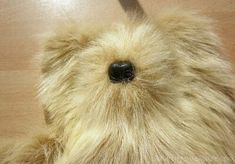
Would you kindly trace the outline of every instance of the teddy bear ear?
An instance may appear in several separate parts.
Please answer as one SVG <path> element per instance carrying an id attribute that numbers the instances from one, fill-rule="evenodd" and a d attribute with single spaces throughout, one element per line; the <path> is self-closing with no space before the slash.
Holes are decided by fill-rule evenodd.
<path id="1" fill-rule="evenodd" d="M 226 58 L 222 51 L 223 49 L 221 45 L 219 37 L 215 34 L 215 24 L 213 20 L 205 16 L 203 16 L 197 11 L 189 11 L 178 8 L 166 10 L 160 13 L 156 18 L 154 23 L 159 32 L 162 33 L 163 38 L 169 46 L 169 48 L 176 57 L 178 67 L 180 71 L 180 76 L 187 78 L 196 79 L 204 82 L 208 86 L 214 87 L 223 92 L 230 97 L 232 97 L 232 93 L 231 91 L 233 87 L 234 79 L 231 72 L 231 65 Z"/>
<path id="2" fill-rule="evenodd" d="M 53 33 L 48 36 L 45 43 L 44 44 L 44 50 L 43 55 L 41 59 L 41 69 L 42 73 L 49 73 L 49 72 L 57 70 L 64 66 L 74 55 L 76 53 L 80 51 L 84 48 L 88 46 L 88 45 L 96 36 L 98 32 L 98 30 L 91 29 L 91 28 L 84 27 L 80 27 L 76 24 L 74 23 L 72 24 L 59 26 Z M 91 27 L 93 26 L 88 26 Z"/>
<path id="3" fill-rule="evenodd" d="M 218 87 L 226 93 L 233 85 L 233 79 L 231 76 L 231 65 L 225 60 L 225 56 L 222 55 L 222 50 L 220 41 L 218 37 L 215 32 L 215 25 L 214 21 L 209 18 L 205 16 L 200 15 L 199 11 L 189 11 L 179 8 L 167 10 L 160 13 L 156 18 L 154 24 L 156 24 L 156 28 L 162 33 L 163 38 L 169 46 L 172 52 L 176 57 L 178 66 L 181 70 L 181 75 L 184 77 L 188 77 L 200 79 L 205 82 L 207 82 L 211 85 Z"/>
<path id="4" fill-rule="evenodd" d="M 164 36 L 171 45 L 178 46 L 173 48 L 183 47 L 187 47 L 189 48 L 195 46 L 204 47 L 207 45 L 213 46 L 217 46 L 218 44 L 218 39 L 216 35 L 214 34 L 213 23 L 212 19 L 209 18 L 205 16 L 200 15 L 199 11 L 193 10 L 185 10 L 181 8 L 175 8 L 171 9 L 168 9 L 161 12 L 157 15 L 156 19 L 156 23 L 158 28 L 164 35 Z"/>

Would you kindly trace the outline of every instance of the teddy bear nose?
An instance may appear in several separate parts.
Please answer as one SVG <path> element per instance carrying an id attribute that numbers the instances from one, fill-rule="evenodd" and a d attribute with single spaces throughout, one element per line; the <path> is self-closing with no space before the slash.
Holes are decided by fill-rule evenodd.
<path id="1" fill-rule="evenodd" d="M 115 83 L 124 82 L 128 82 L 134 79 L 135 75 L 134 74 L 134 67 L 132 63 L 128 61 L 119 61 L 112 63 L 109 67 L 108 71 L 109 77 L 111 81 L 111 82 Z"/>

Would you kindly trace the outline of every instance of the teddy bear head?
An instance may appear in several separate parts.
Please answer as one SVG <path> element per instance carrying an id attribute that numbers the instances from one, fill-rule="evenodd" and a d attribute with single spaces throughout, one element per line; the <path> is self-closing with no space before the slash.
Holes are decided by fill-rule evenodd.
<path id="1" fill-rule="evenodd" d="M 178 11 L 162 13 L 153 19 L 134 19 L 108 27 L 99 27 L 95 25 L 83 27 L 76 25 L 68 25 L 60 28 L 46 41 L 42 62 L 42 80 L 40 90 L 40 94 L 46 113 L 46 119 L 49 126 L 54 129 L 56 134 L 68 136 L 72 133 L 78 137 L 84 134 L 84 142 L 87 143 L 92 134 L 96 133 L 95 137 L 104 136 L 116 136 L 112 140 L 117 140 L 125 135 L 127 139 L 120 139 L 122 143 L 126 141 L 128 146 L 132 142 L 141 143 L 138 139 L 145 138 L 161 145 L 162 149 L 166 143 L 176 150 L 184 144 L 189 145 L 197 145 L 199 141 L 217 140 L 211 136 L 210 132 L 202 129 L 210 129 L 212 124 L 223 125 L 227 120 L 231 120 L 232 112 L 230 108 L 233 104 L 231 98 L 230 79 L 228 71 L 229 67 L 225 61 L 219 56 L 219 45 L 217 37 L 212 31 L 209 20 L 194 13 Z M 223 129 L 218 128 L 218 133 L 223 133 Z"/>

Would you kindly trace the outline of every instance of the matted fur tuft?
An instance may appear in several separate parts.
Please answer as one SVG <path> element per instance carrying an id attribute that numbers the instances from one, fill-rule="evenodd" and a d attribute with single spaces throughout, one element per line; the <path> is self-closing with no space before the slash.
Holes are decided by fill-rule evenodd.
<path id="1" fill-rule="evenodd" d="M 118 24 L 111 28 L 98 29 L 93 25 L 91 33 L 87 27 L 82 30 L 76 25 L 60 29 L 46 42 L 42 63 L 42 81 L 40 89 L 40 95 L 47 114 L 48 127 L 46 136 L 41 141 L 40 137 L 27 142 L 22 145 L 8 148 L 0 153 L 3 163 L 11 163 L 10 160 L 25 163 L 45 163 L 68 164 L 102 163 L 106 164 L 113 163 L 117 164 L 176 163 L 235 163 L 235 133 L 234 129 L 235 121 L 235 102 L 232 95 L 233 87 L 233 77 L 229 63 L 225 60 L 221 54 L 219 39 L 213 31 L 211 20 L 205 17 L 199 16 L 197 13 L 177 10 L 170 10 L 161 13 L 152 19 L 132 19 L 122 24 Z M 108 66 L 115 61 L 130 61 L 135 67 L 135 78 L 130 83 L 112 83 L 108 76 Z"/>

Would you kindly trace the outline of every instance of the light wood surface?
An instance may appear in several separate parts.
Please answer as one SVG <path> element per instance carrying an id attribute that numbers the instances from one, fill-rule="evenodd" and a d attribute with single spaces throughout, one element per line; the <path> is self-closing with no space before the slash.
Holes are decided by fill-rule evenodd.
<path id="1" fill-rule="evenodd" d="M 23 136 L 29 129 L 33 129 L 37 126 L 44 126 L 43 114 L 40 103 L 37 98 L 37 84 L 39 80 L 39 70 L 38 65 L 34 63 L 35 56 L 40 50 L 39 41 L 40 36 L 49 31 L 58 21 L 67 20 L 71 17 L 77 19 L 80 23 L 95 22 L 99 23 L 114 22 L 122 19 L 126 16 L 118 0 L 36 0 L 1 0 L 0 3 L 0 139 L 15 138 L 19 136 Z M 235 65 L 235 0 L 139 0 L 140 4 L 148 15 L 153 15 L 164 6 L 170 6 L 181 5 L 187 8 L 201 9 L 204 14 L 216 19 L 218 24 L 217 28 L 222 40 L 226 53 Z"/>

